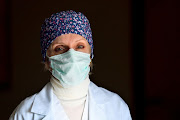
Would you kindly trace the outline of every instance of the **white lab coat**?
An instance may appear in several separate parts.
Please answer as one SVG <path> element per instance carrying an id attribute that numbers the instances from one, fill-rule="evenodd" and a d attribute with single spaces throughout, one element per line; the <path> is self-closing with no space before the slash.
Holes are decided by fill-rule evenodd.
<path id="1" fill-rule="evenodd" d="M 68 120 L 68 118 L 63 109 L 58 98 L 57 98 L 53 92 L 52 86 L 49 82 L 40 92 L 32 96 L 27 98 L 20 103 L 20 104 L 14 111 L 10 117 L 9 120 Z M 90 82 L 88 93 L 88 107 L 85 106 L 85 110 L 83 111 L 89 111 L 83 113 L 83 116 L 88 116 L 88 119 L 85 120 L 131 120 L 131 116 L 127 104 L 123 101 L 121 97 L 116 94 L 105 89 L 97 86 L 92 82 Z"/>

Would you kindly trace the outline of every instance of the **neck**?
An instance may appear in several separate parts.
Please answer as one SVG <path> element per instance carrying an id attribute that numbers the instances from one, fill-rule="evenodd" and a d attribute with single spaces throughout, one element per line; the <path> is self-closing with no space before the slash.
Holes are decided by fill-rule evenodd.
<path id="1" fill-rule="evenodd" d="M 57 99 L 64 100 L 75 100 L 80 99 L 86 97 L 87 93 L 88 93 L 88 89 L 90 81 L 89 76 L 86 77 L 85 80 L 84 80 L 79 84 L 75 86 L 69 88 L 65 88 L 61 85 L 60 81 L 55 78 L 52 75 L 50 81 L 53 87 L 53 90 L 54 94 L 59 98 Z"/>

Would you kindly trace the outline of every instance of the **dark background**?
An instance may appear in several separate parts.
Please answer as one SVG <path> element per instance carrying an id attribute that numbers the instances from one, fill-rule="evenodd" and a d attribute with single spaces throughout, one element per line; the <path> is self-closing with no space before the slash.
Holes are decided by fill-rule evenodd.
<path id="1" fill-rule="evenodd" d="M 1 0 L 0 3 L 0 103 L 1 107 L 0 111 L 1 115 L 0 119 L 4 120 L 8 119 L 11 113 L 20 102 L 27 97 L 41 90 L 44 85 L 49 81 L 50 73 L 43 70 L 43 67 L 40 50 L 40 28 L 43 21 L 52 14 L 64 10 L 68 10 L 70 9 L 84 13 L 90 21 L 93 33 L 94 45 L 94 64 L 93 75 L 91 75 L 91 80 L 98 85 L 117 93 L 124 99 L 129 106 L 133 119 L 140 120 L 178 120 L 180 112 L 180 97 L 179 93 L 180 89 L 179 85 L 180 83 L 180 62 L 179 64 L 180 56 L 179 42 L 180 32 L 179 1 L 175 0 L 105 0 L 101 1 L 93 0 L 90 1 L 80 0 L 75 1 L 71 0 L 67 1 L 63 0 L 30 0 Z"/>

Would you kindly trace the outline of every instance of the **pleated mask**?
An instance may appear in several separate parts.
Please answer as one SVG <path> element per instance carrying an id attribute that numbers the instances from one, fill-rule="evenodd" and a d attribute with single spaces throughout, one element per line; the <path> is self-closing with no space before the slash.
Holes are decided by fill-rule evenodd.
<path id="1" fill-rule="evenodd" d="M 52 74 L 55 78 L 59 80 L 62 86 L 65 88 L 71 87 L 80 84 L 86 78 L 90 71 L 90 66 L 89 66 L 91 61 L 90 56 L 90 54 L 82 52 L 76 51 L 73 49 L 69 49 L 68 51 L 62 54 L 60 54 L 53 56 L 50 57 L 46 56 L 49 58 L 51 69 L 52 67 Z"/>

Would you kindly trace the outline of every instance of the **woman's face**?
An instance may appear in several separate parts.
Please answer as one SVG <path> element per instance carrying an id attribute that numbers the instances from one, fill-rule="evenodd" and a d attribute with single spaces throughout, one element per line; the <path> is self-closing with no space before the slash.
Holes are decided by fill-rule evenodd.
<path id="1" fill-rule="evenodd" d="M 73 49 L 77 51 L 83 52 L 85 53 L 89 53 L 90 55 L 91 51 L 91 48 L 89 44 L 85 38 L 77 34 L 66 34 L 62 35 L 58 37 L 56 37 L 56 38 L 51 45 L 47 51 L 47 54 L 49 57 L 60 54 L 67 52 L 68 50 L 72 48 Z"/>

